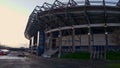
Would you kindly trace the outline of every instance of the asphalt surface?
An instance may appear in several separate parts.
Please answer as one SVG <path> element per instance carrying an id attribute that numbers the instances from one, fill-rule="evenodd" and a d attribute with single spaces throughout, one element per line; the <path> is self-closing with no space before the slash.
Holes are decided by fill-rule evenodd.
<path id="1" fill-rule="evenodd" d="M 24 57 L 19 57 L 17 56 L 21 53 L 19 52 L 11 52 L 9 55 L 5 56 L 0 56 L 0 68 L 107 68 L 105 67 L 104 66 L 105 62 L 101 61 L 93 61 L 87 60 L 89 61 L 85 60 L 87 61 L 79 60 L 73 60 L 61 59 L 57 59 L 53 58 L 55 59 L 43 58 L 34 56 Z"/>

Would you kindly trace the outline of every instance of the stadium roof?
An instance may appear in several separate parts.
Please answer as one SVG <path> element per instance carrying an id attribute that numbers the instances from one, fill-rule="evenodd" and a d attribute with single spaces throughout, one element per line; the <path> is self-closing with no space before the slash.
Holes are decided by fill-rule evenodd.
<path id="1" fill-rule="evenodd" d="M 32 13 L 31 14 L 29 18 L 27 26 L 26 25 L 25 36 L 26 38 L 30 39 L 30 37 L 34 35 L 38 30 L 45 31 L 43 30 L 48 30 L 60 27 L 75 25 L 77 25 L 89 23 L 94 23 L 92 24 L 96 23 L 107 22 L 111 22 L 120 23 L 120 20 L 117 19 L 120 18 L 120 1 L 114 0 L 116 1 L 110 0 L 83 0 L 79 1 L 69 0 L 69 1 L 64 3 L 57 0 L 54 0 L 56 1 L 52 4 L 50 4 L 46 2 L 41 6 L 36 6 Z M 105 21 L 105 19 L 110 19 L 107 21 Z M 106 16 L 107 14 L 107 18 Z M 81 22 L 83 23 L 80 23 Z"/>

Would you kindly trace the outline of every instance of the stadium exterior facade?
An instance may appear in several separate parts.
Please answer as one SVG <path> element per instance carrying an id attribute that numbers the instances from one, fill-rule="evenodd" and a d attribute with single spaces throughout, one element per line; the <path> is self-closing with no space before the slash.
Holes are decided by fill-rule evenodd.
<path id="1" fill-rule="evenodd" d="M 36 6 L 29 18 L 28 23 L 26 27 L 25 33 L 24 33 L 26 38 L 29 40 L 30 40 L 30 46 L 31 52 L 33 52 L 39 55 L 40 55 L 48 51 L 53 50 L 53 52 L 58 50 L 58 56 L 65 52 L 75 52 L 86 51 L 90 51 L 91 55 L 91 57 L 94 57 L 94 53 L 98 53 L 99 56 L 105 57 L 105 55 L 104 55 L 107 50 L 111 50 L 115 47 L 114 46 L 118 49 L 115 50 L 119 50 L 119 46 L 117 47 L 115 43 L 112 43 L 111 38 L 111 34 L 112 34 L 114 30 L 118 29 L 120 26 L 120 2 L 111 2 L 108 0 L 98 0 L 94 1 L 90 0 L 79 1 L 69 0 L 69 2 L 67 3 L 63 3 L 57 0 L 52 4 L 49 4 L 45 2 L 42 6 Z"/>

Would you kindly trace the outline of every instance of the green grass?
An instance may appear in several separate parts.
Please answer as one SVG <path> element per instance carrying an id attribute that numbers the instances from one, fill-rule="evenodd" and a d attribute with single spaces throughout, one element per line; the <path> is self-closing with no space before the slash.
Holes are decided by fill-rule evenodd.
<path id="1" fill-rule="evenodd" d="M 120 60 L 120 52 L 107 52 L 106 58 L 108 59 L 106 60 Z"/>
<path id="2" fill-rule="evenodd" d="M 79 52 L 75 53 L 70 53 L 64 54 L 60 57 L 62 58 L 75 59 L 88 60 L 90 59 L 90 53 L 86 52 Z"/>
<path id="3" fill-rule="evenodd" d="M 120 64 L 107 64 L 105 65 L 109 68 L 120 68 Z"/>
<path id="4" fill-rule="evenodd" d="M 90 53 L 88 52 L 77 52 L 75 53 L 66 53 L 61 56 L 61 58 L 75 59 L 89 60 L 90 58 Z M 120 60 L 120 52 L 107 52 L 106 57 L 107 60 Z"/>

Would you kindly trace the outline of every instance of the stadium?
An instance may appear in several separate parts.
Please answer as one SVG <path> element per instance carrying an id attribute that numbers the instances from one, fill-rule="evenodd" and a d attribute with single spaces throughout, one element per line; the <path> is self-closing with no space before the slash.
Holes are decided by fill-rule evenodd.
<path id="1" fill-rule="evenodd" d="M 118 51 L 120 50 L 120 46 L 117 46 L 117 44 L 112 42 L 111 40 L 111 36 L 114 31 L 115 30 L 119 29 L 120 25 L 120 1 L 114 0 L 116 1 L 106 0 L 80 0 L 78 1 L 70 0 L 67 2 L 63 2 L 56 0 L 55 0 L 53 4 L 46 3 L 46 2 L 41 6 L 36 6 L 35 8 L 29 17 L 29 18 L 25 31 L 25 36 L 29 41 L 29 45 L 31 53 L 38 54 L 36 55 L 50 56 L 57 53 L 59 58 L 63 53 L 76 52 L 80 52 L 82 51 L 91 53 L 90 57 L 93 58 L 105 58 L 105 55 L 106 51 L 110 51 L 114 50 Z"/>

